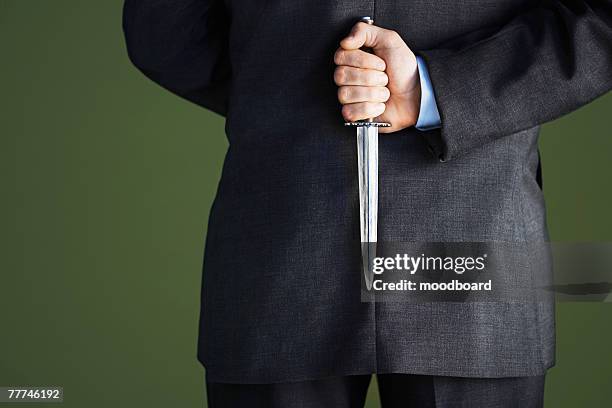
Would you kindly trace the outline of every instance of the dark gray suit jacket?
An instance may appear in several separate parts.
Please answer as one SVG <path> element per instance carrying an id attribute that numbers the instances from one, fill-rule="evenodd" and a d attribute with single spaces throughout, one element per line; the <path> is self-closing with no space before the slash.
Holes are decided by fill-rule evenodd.
<path id="1" fill-rule="evenodd" d="M 552 303 L 365 303 L 360 301 L 360 255 L 355 130 L 343 128 L 333 80 L 333 55 L 338 43 L 360 16 L 371 15 L 380 26 L 395 30 L 428 64 L 442 120 L 442 129 L 423 133 L 412 128 L 380 138 L 380 167 L 379 240 L 428 242 L 487 241 L 527 242 L 547 240 L 543 195 L 538 180 L 538 125 L 571 111 L 609 90 L 612 82 L 612 11 L 608 1 L 448 0 L 357 0 L 126 0 L 124 26 L 129 54 L 134 64 L 151 79 L 179 95 L 225 116 L 229 148 L 210 218 L 204 263 L 199 355 L 211 381 L 247 383 L 290 381 L 336 375 L 391 372 L 474 377 L 524 376 L 541 374 L 554 363 L 554 309 Z"/>

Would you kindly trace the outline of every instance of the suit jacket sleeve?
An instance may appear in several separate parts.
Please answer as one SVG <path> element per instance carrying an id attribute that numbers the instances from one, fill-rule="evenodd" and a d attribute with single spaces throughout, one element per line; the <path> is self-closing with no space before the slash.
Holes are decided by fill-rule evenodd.
<path id="1" fill-rule="evenodd" d="M 223 115 L 226 115 L 230 69 L 227 43 L 229 20 L 226 11 L 221 0 L 126 0 L 124 4 L 123 25 L 128 54 L 134 65 L 152 80 L 174 93 L 199 105 Z"/>
<path id="2" fill-rule="evenodd" d="M 460 40 L 439 49 L 419 51 L 426 61 L 441 116 L 442 129 L 426 132 L 434 154 L 444 161 L 465 153 L 492 140 L 530 128 L 568 113 L 609 90 L 612 85 L 612 7 L 609 1 L 540 1 L 532 8 L 517 16 L 502 27 L 469 34 Z"/>

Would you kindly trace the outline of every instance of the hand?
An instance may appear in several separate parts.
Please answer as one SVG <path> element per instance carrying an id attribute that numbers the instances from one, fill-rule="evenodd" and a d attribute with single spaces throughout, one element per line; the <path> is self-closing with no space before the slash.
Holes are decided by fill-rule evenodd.
<path id="1" fill-rule="evenodd" d="M 390 133 L 415 125 L 418 118 L 420 107 L 421 88 L 415 55 L 402 39 L 397 32 L 360 22 L 353 27 L 350 34 L 340 42 L 340 47 L 336 52 L 334 58 L 337 67 L 334 73 L 335 83 L 339 86 L 338 98 L 342 106 L 342 114 L 346 121 L 357 121 L 375 117 L 376 121 L 392 123 L 392 127 L 378 129 L 382 133 Z M 359 49 L 365 46 L 372 49 L 373 55 Z"/>

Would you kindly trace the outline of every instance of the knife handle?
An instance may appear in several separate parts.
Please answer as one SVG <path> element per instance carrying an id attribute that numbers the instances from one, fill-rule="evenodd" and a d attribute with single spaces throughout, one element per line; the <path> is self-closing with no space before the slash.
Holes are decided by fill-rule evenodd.
<path id="1" fill-rule="evenodd" d="M 373 25 L 374 23 L 374 21 L 372 17 L 367 16 L 360 18 L 360 22 L 363 22 L 369 25 Z M 373 49 L 369 47 L 362 47 L 361 50 L 371 54 L 373 54 Z"/>
<path id="2" fill-rule="evenodd" d="M 360 22 L 363 22 L 369 25 L 373 25 L 374 23 L 373 17 L 365 16 L 360 19 Z M 373 49 L 369 47 L 362 47 L 361 50 L 371 54 L 373 54 Z M 375 118 L 368 118 L 363 121 L 367 122 L 373 122 Z"/>
<path id="3" fill-rule="evenodd" d="M 354 127 L 372 126 L 375 127 L 390 127 L 391 125 L 390 123 L 382 122 L 375 122 L 373 118 L 369 118 L 364 120 L 355 122 L 345 122 L 345 126 Z M 366 16 L 360 19 L 360 22 L 363 22 L 369 25 L 373 25 L 374 21 L 372 17 Z M 368 47 L 362 47 L 361 49 L 366 52 L 373 53 L 372 49 Z"/>
<path id="4" fill-rule="evenodd" d="M 346 122 L 344 126 L 353 126 L 357 127 L 362 126 L 389 127 L 392 125 L 390 123 L 380 122 L 374 122 L 374 118 L 368 118 L 361 121 L 355 122 Z M 372 17 L 366 16 L 360 19 L 360 22 L 363 22 L 369 25 L 373 25 L 374 21 Z M 362 47 L 361 50 L 369 53 L 373 53 L 372 49 L 368 47 Z"/>

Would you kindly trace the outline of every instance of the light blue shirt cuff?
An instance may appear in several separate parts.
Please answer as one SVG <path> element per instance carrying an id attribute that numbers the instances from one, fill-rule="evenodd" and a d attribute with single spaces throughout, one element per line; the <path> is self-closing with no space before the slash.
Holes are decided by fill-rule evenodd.
<path id="1" fill-rule="evenodd" d="M 441 121 L 433 90 L 433 88 L 425 62 L 423 58 L 419 56 L 416 56 L 421 88 L 421 98 L 419 115 L 415 127 L 419 130 L 424 131 L 439 128 L 441 125 Z"/>

